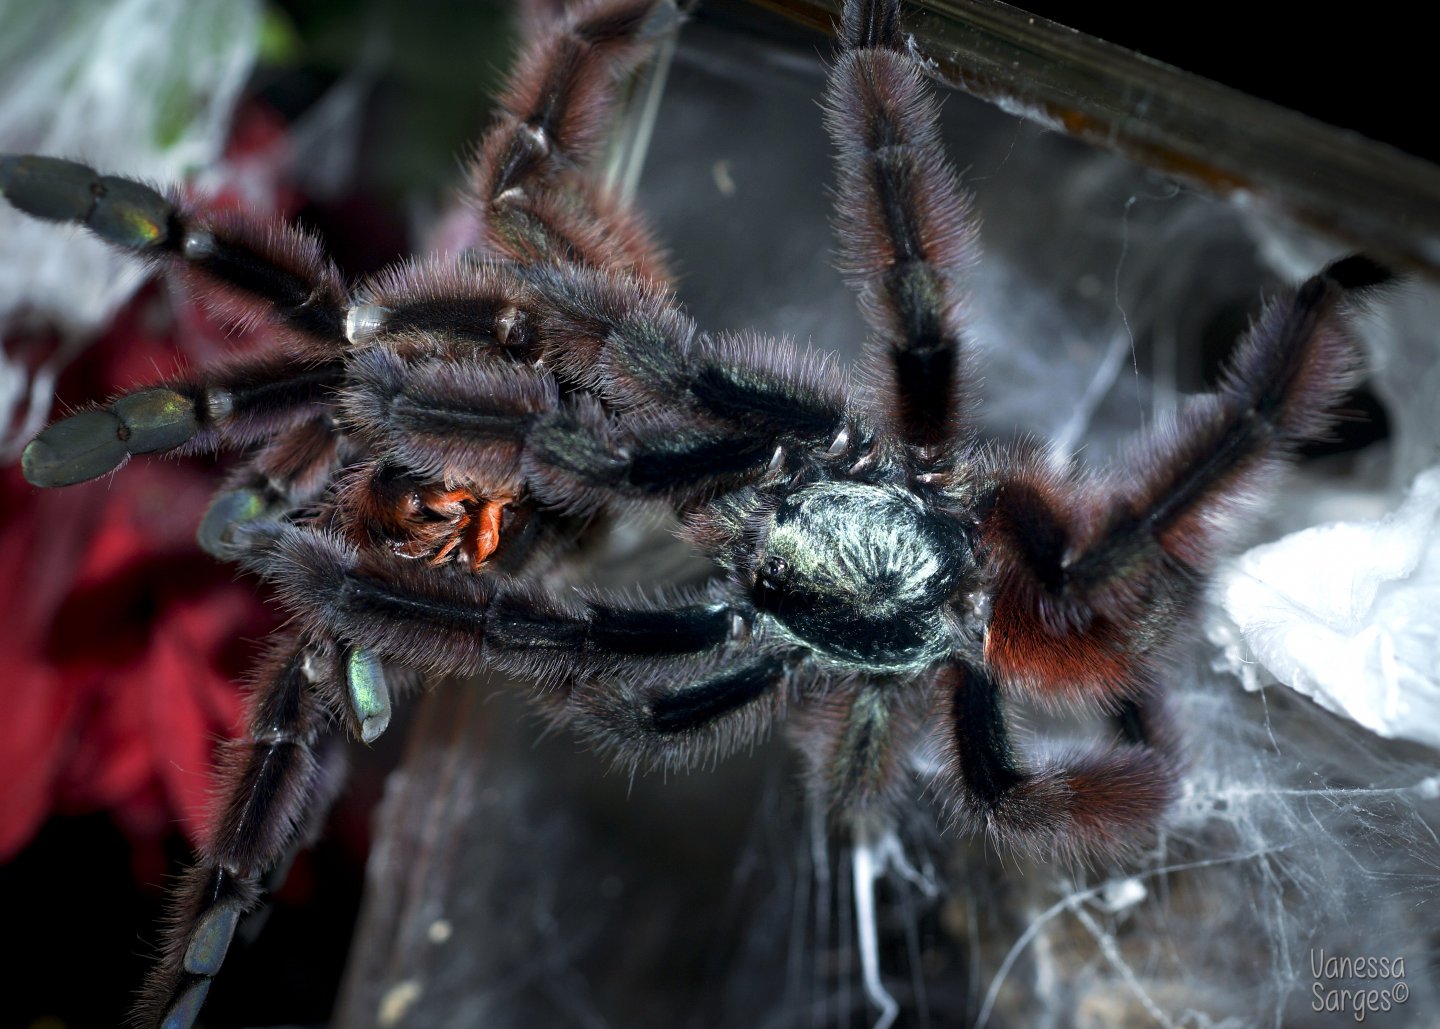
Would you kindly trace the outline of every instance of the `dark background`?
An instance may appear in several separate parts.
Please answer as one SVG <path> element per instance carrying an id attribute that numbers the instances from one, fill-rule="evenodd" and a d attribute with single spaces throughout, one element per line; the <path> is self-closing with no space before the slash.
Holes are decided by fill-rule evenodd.
<path id="1" fill-rule="evenodd" d="M 1052 2 L 1041 1 L 1016 6 L 1183 69 L 1400 148 L 1433 162 L 1440 158 L 1440 143 L 1436 134 L 1433 34 L 1395 4 L 1338 5 L 1327 10 L 1320 5 L 1225 0 L 1201 4 L 1127 4 Z"/>

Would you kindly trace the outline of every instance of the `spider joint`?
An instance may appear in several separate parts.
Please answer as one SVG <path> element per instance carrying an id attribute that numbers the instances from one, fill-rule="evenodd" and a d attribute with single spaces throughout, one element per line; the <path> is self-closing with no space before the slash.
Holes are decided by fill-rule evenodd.
<path id="1" fill-rule="evenodd" d="M 214 257 L 218 251 L 218 247 L 214 234 L 205 229 L 193 229 L 185 233 L 181 243 L 181 253 L 188 260 L 194 262 L 203 261 Z"/>
<path id="2" fill-rule="evenodd" d="M 523 323 L 524 315 L 515 305 L 509 305 L 502 309 L 496 319 L 495 328 L 495 335 L 498 343 L 503 346 L 507 344 L 514 330 Z"/>
<path id="3" fill-rule="evenodd" d="M 350 343 L 358 345 L 372 341 L 382 330 L 392 309 L 374 304 L 364 303 L 353 305 L 346 310 L 344 324 L 345 337 Z"/>
<path id="4" fill-rule="evenodd" d="M 548 134 L 542 125 L 531 122 L 521 123 L 520 129 L 526 136 L 529 142 L 536 152 L 539 158 L 543 159 L 551 154 L 553 148 Z"/>
<path id="5" fill-rule="evenodd" d="M 205 410 L 208 420 L 213 422 L 222 420 L 230 416 L 234 409 L 234 398 L 231 392 L 223 388 L 215 387 L 206 391 L 204 395 Z"/>
<path id="6" fill-rule="evenodd" d="M 512 186 L 495 195 L 492 201 L 492 206 L 497 209 L 516 206 L 524 202 L 526 198 L 526 192 L 522 187 Z"/>

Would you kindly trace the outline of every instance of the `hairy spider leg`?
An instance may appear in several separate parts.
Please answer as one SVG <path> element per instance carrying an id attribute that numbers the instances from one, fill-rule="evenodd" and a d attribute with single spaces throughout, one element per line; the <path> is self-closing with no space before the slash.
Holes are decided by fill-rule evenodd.
<path id="1" fill-rule="evenodd" d="M 319 802 L 310 750 L 331 717 L 348 721 L 355 736 L 373 741 L 388 722 L 391 689 L 375 650 L 336 646 L 327 634 L 310 634 L 263 669 L 247 739 L 228 748 L 220 780 L 227 782 L 222 811 L 197 866 L 187 873 L 174 899 L 162 955 L 136 1008 L 141 1018 L 179 1027 L 193 1023 L 241 916 L 259 903 L 263 873 L 276 866 L 296 838 L 296 827 L 308 806 Z M 523 363 L 533 360 L 533 295 L 496 270 L 476 262 L 444 264 L 406 265 L 365 285 L 354 304 L 344 309 L 343 327 L 352 362 L 377 353 L 395 358 L 404 374 L 444 366 L 454 374 L 520 383 L 519 392 L 536 376 Z M 371 535 L 388 524 L 394 531 L 391 548 L 410 557 L 430 552 L 432 566 L 456 551 L 474 571 L 497 549 L 503 502 L 462 487 L 443 487 L 454 468 L 426 467 L 382 445 L 369 448 L 378 455 L 346 480 L 337 497 L 338 520 L 356 535 Z M 254 558 L 245 529 L 261 522 L 264 508 L 245 484 L 222 495 L 206 537 L 225 556 Z M 648 242 L 636 221 L 617 208 L 598 205 L 615 225 L 591 227 L 573 210 L 555 233 L 579 237 L 596 254 L 621 236 L 634 264 L 649 256 Z M 506 482 L 505 455 L 470 451 L 469 473 L 478 464 L 486 482 Z M 378 443 L 363 417 L 346 426 L 362 444 Z M 304 452 L 309 444 L 283 436 L 274 443 Z M 256 470 L 267 474 L 278 461 L 266 461 L 262 451 Z M 562 207 L 555 201 L 538 209 L 552 214 Z M 404 473 L 386 475 L 398 462 Z"/>
<path id="2" fill-rule="evenodd" d="M 1340 316 L 1347 301 L 1389 281 L 1391 274 L 1368 259 L 1352 256 L 1323 269 L 1288 296 L 1270 302 L 1224 366 L 1215 391 L 1189 398 L 1173 422 L 1137 436 L 1111 470 L 1096 479 L 1045 471 L 1036 452 L 1016 454 L 993 469 L 982 529 L 989 546 L 996 588 L 984 659 L 1004 686 L 1053 703 L 1097 703 L 1108 706 L 1146 689 L 1154 676 L 1146 658 L 1170 642 L 1227 542 L 1236 514 L 1271 489 L 1276 475 L 1302 442 L 1321 437 L 1334 421 L 1334 407 L 1357 376 L 1363 359 Z"/>
<path id="3" fill-rule="evenodd" d="M 964 832 L 985 833 L 1004 849 L 1054 854 L 1068 861 L 1125 854 L 1148 842 L 1158 821 L 1170 803 L 1180 774 L 1172 739 L 1157 695 L 1126 701 L 1116 719 L 1116 738 L 1107 744 L 1050 755 L 1029 763 L 1019 755 L 1010 736 L 1000 686 L 984 668 L 954 661 L 936 676 L 937 706 L 945 708 L 939 745 L 948 762 L 943 800 L 952 819 Z"/>
<path id="4" fill-rule="evenodd" d="M 1263 491 L 1302 441 L 1320 436 L 1333 420 L 1332 409 L 1358 371 L 1361 356 L 1337 315 L 1348 298 L 1389 281 L 1391 273 L 1364 258 L 1352 257 L 1325 268 L 1288 298 L 1270 303 L 1225 366 L 1216 391 L 1191 398 L 1174 424 L 1139 436 L 1125 459 L 1099 483 L 1046 471 L 1038 454 L 1013 454 L 997 466 L 983 524 L 995 589 L 984 645 L 985 669 L 954 665 L 940 684 L 950 696 L 954 727 L 947 753 L 955 790 L 952 809 L 962 823 L 985 827 L 1002 843 L 1026 839 L 1073 856 L 1114 853 L 1158 821 L 1178 777 L 1178 754 L 1156 692 L 1161 660 L 1195 606 L 1217 555 L 1226 549 L 1227 515 Z M 1022 694 L 1049 706 L 1108 710 L 1121 730 L 1121 740 L 1111 750 L 1072 755 L 1027 771 L 1015 756 L 1004 723 L 1001 690 Z"/>
<path id="5" fill-rule="evenodd" d="M 101 408 L 76 414 L 47 428 L 25 451 L 23 469 L 33 485 L 60 486 L 90 479 L 116 468 L 132 454 L 259 444 L 212 505 L 198 533 L 203 546 L 222 557 L 240 556 L 235 527 L 318 501 L 349 448 L 335 429 L 333 403 L 345 376 L 344 356 L 355 319 L 338 272 L 309 237 L 288 226 L 250 223 L 240 217 L 195 215 L 145 185 L 97 173 L 82 164 L 41 157 L 2 157 L 0 187 L 14 207 L 38 217 L 79 223 L 99 237 L 152 263 L 171 262 L 199 289 L 240 318 L 267 317 L 279 330 L 284 347 L 194 377 L 125 394 Z M 260 668 L 247 741 L 229 746 L 221 764 L 222 810 L 209 831 L 198 863 L 171 898 L 163 954 L 138 1001 L 137 1019 L 180 1026 L 191 1024 L 240 915 L 257 904 L 261 878 L 297 839 L 301 823 L 319 820 L 333 793 L 313 756 L 315 741 L 337 719 L 368 742 L 388 723 L 390 694 L 385 672 L 371 654 L 349 649 L 339 669 L 296 671 L 303 655 L 339 652 L 334 644 L 317 638 Z M 474 303 L 487 282 L 472 274 L 462 283 L 447 282 L 407 297 L 383 294 L 388 322 L 397 332 L 422 331 L 442 315 L 454 335 L 519 346 L 527 338 L 511 304 Z M 471 540 L 471 555 L 494 544 L 495 510 L 478 504 L 476 526 L 458 538 Z"/>
<path id="6" fill-rule="evenodd" d="M 513 491 L 568 510 L 598 510 L 624 495 L 682 502 L 753 479 L 784 462 L 786 447 L 841 446 L 862 434 L 849 432 L 838 377 L 819 367 L 802 369 L 792 350 L 741 340 L 710 341 L 678 310 L 649 258 L 633 259 L 637 248 L 603 238 L 592 247 L 588 232 L 610 233 L 605 212 L 574 204 L 592 183 L 578 172 L 593 162 L 612 111 L 618 74 L 632 67 L 677 17 L 670 3 L 607 0 L 581 5 L 524 57 L 476 160 L 472 186 L 493 256 L 475 262 L 480 273 L 514 281 L 511 321 L 533 329 L 541 372 L 456 361 L 447 340 L 415 340 L 392 330 L 385 299 L 377 294 L 354 320 L 362 339 L 385 345 L 357 354 L 343 402 L 347 422 L 384 460 L 452 484 L 507 482 L 518 456 L 527 473 Z M 429 267 L 412 266 L 390 292 L 424 290 Z M 525 308 L 526 295 L 543 298 L 538 314 Z"/>
<path id="7" fill-rule="evenodd" d="M 765 341 L 704 336 L 675 305 L 653 246 L 632 213 L 587 179 L 615 103 L 617 81 L 678 18 L 672 0 L 590 0 L 533 39 L 473 164 L 471 191 L 485 253 L 401 267 L 372 280 L 348 303 L 333 270 L 298 232 L 186 217 L 150 188 L 46 158 L 0 158 L 0 187 L 22 211 L 81 224 L 130 252 L 165 258 L 248 314 L 271 307 L 301 355 L 279 369 L 256 365 L 260 386 L 329 367 L 337 379 L 294 401 L 282 396 L 249 435 L 212 430 L 232 402 L 169 388 L 138 392 L 45 430 L 26 464 L 51 486 L 104 473 L 134 453 L 229 442 L 262 444 L 207 517 L 201 541 L 277 583 L 301 630 L 278 644 L 261 674 L 247 738 L 230 748 L 218 827 L 182 887 L 163 959 L 142 1001 L 141 1016 L 179 1029 L 192 1024 L 241 914 L 257 902 L 263 870 L 275 866 L 327 803 L 315 742 L 338 720 L 367 742 L 385 730 L 399 667 L 455 675 L 495 666 L 539 679 L 543 706 L 628 764 L 686 765 L 758 738 L 793 698 L 814 791 L 851 816 L 889 808 L 933 702 L 941 722 L 953 817 L 1014 846 L 1084 856 L 1118 851 L 1155 825 L 1177 773 L 1154 667 L 1199 593 L 1230 492 L 1248 493 L 1298 441 L 1324 431 L 1324 412 L 1354 361 L 1331 316 L 1346 292 L 1383 282 L 1386 273 L 1360 258 L 1335 265 L 1265 316 L 1214 395 L 1197 399 L 1173 431 L 1141 440 L 1134 475 L 1096 483 L 1051 473 L 1033 452 L 976 451 L 967 419 L 960 284 L 973 255 L 973 222 L 937 139 L 934 101 L 901 34 L 894 0 L 847 2 L 826 120 L 839 151 L 841 259 L 873 330 L 862 362 L 879 401 L 857 411 L 830 369 Z M 993 590 L 982 622 L 950 598 L 954 638 L 895 672 L 844 665 L 844 676 L 758 615 L 746 591 L 764 581 L 758 533 L 786 496 L 814 481 L 893 487 L 900 479 L 984 561 L 983 583 L 951 567 L 954 582 Z M 732 575 L 706 595 L 623 603 L 598 594 L 559 594 L 501 574 L 472 575 L 480 549 L 509 536 L 500 499 L 515 496 L 534 523 L 630 503 L 670 503 L 688 517 L 687 533 Z M 1113 746 L 1030 763 L 1017 756 L 1004 715 L 1007 691 L 1109 713 L 1118 731 Z"/>
<path id="8" fill-rule="evenodd" d="M 369 438 L 374 449 L 423 474 L 452 481 L 505 479 L 518 474 L 525 490 L 551 504 L 574 510 L 593 509 L 626 497 L 684 503 L 753 481 L 781 463 L 786 451 L 829 451 L 839 439 L 856 438 L 837 377 L 815 362 L 805 363 L 790 349 L 701 336 L 665 293 L 630 276 L 553 265 L 529 275 L 543 294 L 553 298 L 538 331 L 547 371 L 434 358 L 407 362 L 389 349 L 376 348 L 355 356 L 342 402 L 348 421 Z M 577 383 L 584 391 L 562 396 L 551 370 L 565 382 Z M 606 411 L 606 399 L 623 413 L 614 418 Z M 841 445 L 831 457 L 839 461 L 851 448 Z"/>
<path id="9" fill-rule="evenodd" d="M 214 296 L 238 318 L 269 317 L 286 337 L 286 346 L 209 371 L 197 378 L 184 378 L 121 395 L 104 406 L 84 411 L 51 425 L 27 446 L 21 462 L 28 481 L 39 486 L 61 486 L 82 482 L 115 469 L 133 454 L 245 446 L 315 418 L 344 377 L 340 351 L 346 294 L 340 275 L 312 239 L 292 227 L 276 224 L 256 225 L 231 215 L 197 215 L 140 182 L 100 174 L 80 163 L 46 157 L 0 155 L 0 191 L 15 208 L 40 218 L 78 223 L 106 242 L 153 263 L 168 261 L 179 268 L 195 289 Z"/>
<path id="10" fill-rule="evenodd" d="M 914 488 L 923 488 L 932 473 L 949 468 L 970 442 L 961 304 L 963 280 L 975 258 L 975 225 L 939 139 L 936 104 L 900 31 L 898 3 L 845 3 L 837 50 L 824 97 L 825 125 L 836 151 L 835 227 L 841 272 L 858 294 L 861 311 L 872 329 L 859 366 L 864 408 L 847 407 L 843 386 L 781 351 L 765 365 L 727 340 L 723 360 L 705 361 L 703 339 L 697 343 L 691 369 L 678 363 L 665 380 L 646 367 L 652 382 L 632 382 L 624 349 L 585 357 L 606 389 L 633 403 L 652 393 L 683 397 L 695 416 L 720 421 L 738 443 L 752 427 L 785 427 L 777 439 L 781 473 L 805 468 L 837 478 L 876 476 L 896 456 Z M 883 819 L 910 777 L 908 757 L 928 718 L 928 694 L 906 677 L 867 672 L 845 687 L 798 684 L 805 701 L 787 716 L 787 735 L 805 758 L 810 791 L 826 807 L 856 820 L 878 811 Z M 737 564 L 723 547 L 746 535 L 745 511 L 754 504 L 754 494 L 695 513 L 689 535 L 724 563 Z M 567 313 L 580 328 L 585 318 Z"/>
<path id="11" fill-rule="evenodd" d="M 343 782 L 344 756 L 332 727 L 339 721 L 357 738 L 372 743 L 389 725 L 393 693 L 413 692 L 420 679 L 406 670 L 385 667 L 372 649 L 341 645 L 330 637 L 289 632 L 273 639 L 254 673 L 244 735 L 223 743 L 217 767 L 217 804 L 193 865 L 185 870 L 168 896 L 159 954 L 136 999 L 131 1018 L 138 1024 L 185 1029 L 193 1024 L 243 917 L 258 907 L 295 852 L 312 845 Z"/>
<path id="12" fill-rule="evenodd" d="M 25 472 L 38 485 L 61 485 L 97 477 L 134 454 L 261 444 L 212 506 L 199 535 L 209 550 L 231 559 L 247 552 L 235 533 L 306 503 L 319 502 L 339 463 L 358 456 L 335 427 L 332 403 L 346 378 L 345 351 L 370 345 L 383 331 L 398 353 L 476 360 L 476 354 L 533 360 L 527 293 L 472 262 L 403 267 L 368 284 L 357 303 L 349 303 L 338 274 L 313 241 L 289 226 L 252 224 L 239 217 L 197 217 L 143 184 L 99 174 L 82 165 L 46 158 L 0 157 L 0 188 L 14 206 L 35 216 L 80 223 L 106 241 L 152 261 L 168 260 L 240 318 L 269 317 L 284 334 L 287 353 L 239 362 L 201 379 L 179 381 L 120 397 L 104 410 L 83 413 L 47 429 L 27 450 Z M 262 872 L 278 863 L 304 818 L 329 805 L 316 783 L 313 743 L 337 718 L 364 740 L 376 738 L 388 720 L 390 697 L 385 671 L 372 652 L 345 648 L 341 666 L 318 674 L 316 654 L 341 652 L 327 637 L 310 637 L 267 663 L 258 681 L 251 730 L 222 765 L 223 809 L 198 864 L 173 900 L 165 952 L 139 1003 L 137 1017 L 176 1026 L 191 1025 L 240 915 L 256 905 Z M 557 151 L 544 183 L 521 174 L 510 187 L 528 183 L 540 199 L 527 207 L 514 192 L 497 197 L 497 205 L 549 219 L 546 239 L 576 259 L 664 272 L 636 218 L 563 170 L 571 158 Z M 501 521 L 499 499 L 423 483 L 424 508 L 452 515 L 455 532 L 435 556 L 464 550 L 472 569 L 494 550 Z M 546 101 L 589 110 L 569 127 L 597 129 L 612 101 L 593 87 L 595 65 L 586 56 L 576 74 L 559 74 L 583 95 Z M 604 49 L 625 34 L 628 4 L 598 3 L 578 17 L 578 31 Z M 629 27 L 657 32 L 674 20 L 673 5 L 651 4 L 662 16 Z M 625 63 L 611 61 L 612 78 Z"/>
<path id="13" fill-rule="evenodd" d="M 652 281 L 667 281 L 668 272 L 646 225 L 624 201 L 606 191 L 591 172 L 606 143 L 624 77 L 652 54 L 656 42 L 677 27 L 681 16 L 674 0 L 586 0 L 554 21 L 540 20 L 499 101 L 493 126 L 482 138 L 470 172 L 472 205 L 480 221 L 481 250 L 526 264 L 562 262 L 605 268 L 627 268 Z"/>
<path id="14" fill-rule="evenodd" d="M 845 815 L 852 831 L 862 824 L 888 824 L 897 804 L 915 781 L 910 763 L 916 743 L 924 739 L 930 716 L 928 694 L 907 677 L 890 677 L 872 674 L 857 682 L 854 688 L 805 690 L 803 701 L 788 714 L 785 726 L 787 738 L 803 757 L 808 791 L 829 812 Z"/>
<path id="15" fill-rule="evenodd" d="M 460 262 L 413 263 L 387 274 L 364 293 L 349 322 L 352 341 L 381 345 L 405 361 L 388 369 L 404 378 L 415 363 L 419 391 L 438 389 L 451 400 L 463 400 L 466 391 L 446 383 L 445 363 L 456 365 L 453 376 L 470 385 L 478 374 L 506 407 L 526 407 L 536 381 L 547 382 L 547 375 L 513 367 L 514 383 L 507 386 L 503 369 L 470 369 L 496 351 L 474 350 L 450 328 L 472 324 L 477 311 L 491 312 L 503 355 L 543 366 L 544 355 L 533 347 L 536 294 L 514 274 L 522 264 L 562 260 L 627 270 L 649 282 L 664 282 L 665 267 L 640 216 L 594 183 L 593 167 L 617 108 L 619 82 L 651 53 L 657 40 L 678 26 L 679 14 L 671 0 L 593 0 L 570 11 L 537 12 L 526 47 L 472 165 L 469 204 L 478 221 L 477 250 Z M 372 469 L 357 480 L 393 480 L 396 463 L 408 473 L 428 474 L 442 485 L 420 494 L 458 488 L 471 491 L 481 506 L 502 501 L 518 517 L 537 530 L 545 524 L 509 462 L 513 447 L 488 452 L 473 423 L 494 421 L 494 414 L 446 409 L 451 418 L 429 418 L 396 395 L 397 419 L 425 421 L 434 449 L 386 433 L 389 411 L 383 407 L 380 424 L 366 403 L 350 405 L 351 428 L 373 444 Z M 397 553 L 428 552 L 440 508 L 425 503 L 410 524 L 411 539 L 397 543 Z M 451 535 L 439 548 L 442 553 L 475 552 L 474 520 L 465 511 L 447 520 Z M 395 299 L 431 298 L 434 321 L 420 326 L 392 316 Z M 375 507 L 353 490 L 365 510 L 347 516 L 357 542 L 364 539 L 364 515 Z M 459 298 L 468 290 L 487 294 L 478 306 Z"/>
<path id="16" fill-rule="evenodd" d="M 106 474 L 135 454 L 198 451 L 259 445 L 215 502 L 200 535 L 203 546 L 220 556 L 231 556 L 225 541 L 231 522 L 317 501 L 335 470 L 350 456 L 333 424 L 335 396 L 346 379 L 345 352 L 354 344 L 371 342 L 380 316 L 393 339 L 445 328 L 450 346 L 491 347 L 513 356 L 530 356 L 531 335 L 515 284 L 473 267 L 448 272 L 399 269 L 368 283 L 363 303 L 349 304 L 338 273 L 311 238 L 285 224 L 252 224 L 239 217 L 191 215 L 142 183 L 99 174 L 81 164 L 49 158 L 0 156 L 0 189 L 16 208 L 39 217 L 78 222 L 103 239 L 152 262 L 174 261 L 194 287 L 239 318 L 267 317 L 282 333 L 281 343 L 263 354 L 231 362 L 199 375 L 137 390 L 52 424 L 26 448 L 22 466 L 29 482 L 42 486 L 67 486 Z"/>
<path id="17" fill-rule="evenodd" d="M 719 594 L 666 603 L 612 599 L 588 591 L 562 595 L 521 580 L 495 576 L 436 575 L 379 551 L 357 551 L 333 535 L 297 526 L 254 526 L 270 543 L 253 549 L 252 568 L 277 585 L 281 599 L 308 631 L 319 637 L 359 642 L 384 661 L 448 676 L 465 676 L 484 669 L 501 669 L 539 682 L 539 698 L 553 720 L 576 727 L 624 763 L 676 768 L 757 739 L 785 708 L 785 685 L 798 658 L 784 647 L 757 644 L 752 634 L 753 611 Z"/>
<path id="18" fill-rule="evenodd" d="M 471 336 L 469 329 L 532 361 L 530 318 L 515 272 L 529 265 L 562 262 L 630 272 L 655 285 L 666 281 L 665 269 L 640 216 L 621 200 L 600 193 L 590 174 L 616 112 L 619 82 L 651 54 L 658 40 L 678 26 L 680 15 L 672 0 L 588 0 L 567 13 L 538 15 L 490 129 L 483 138 L 470 170 L 469 205 L 481 223 L 482 236 L 462 260 L 411 262 L 383 273 L 364 288 L 347 321 L 347 336 L 357 344 L 411 333 Z M 420 303 L 430 317 L 396 317 L 397 307 Z"/>
<path id="19" fill-rule="evenodd" d="M 860 309 L 872 330 L 861 359 L 862 380 L 869 386 L 875 420 L 888 423 L 908 450 L 918 476 L 949 466 L 970 439 L 963 320 L 963 282 L 977 258 L 976 229 L 968 201 L 945 154 L 939 132 L 937 103 L 902 35 L 897 4 L 881 0 L 845 4 L 837 56 L 825 92 L 825 123 L 836 152 L 837 180 L 834 226 L 839 246 L 839 268 L 859 295 Z"/>
<path id="20" fill-rule="evenodd" d="M 321 693 L 342 689 L 344 660 L 357 660 L 353 652 L 342 653 L 332 646 L 312 645 L 290 634 L 273 642 L 268 655 L 255 672 L 256 687 L 244 737 L 226 742 L 220 761 L 226 780 L 236 784 L 224 796 L 207 841 L 170 895 L 160 957 L 147 977 L 133 1015 L 146 1024 L 187 1027 L 194 1021 L 243 915 L 259 906 L 264 892 L 263 877 L 317 834 L 342 779 L 334 756 L 323 749 L 322 741 L 330 737 L 330 715 Z"/>
<path id="21" fill-rule="evenodd" d="M 1218 548 L 1219 515 L 1257 489 L 1299 442 L 1325 431 L 1328 410 L 1348 383 L 1359 359 L 1333 314 L 1347 291 L 1383 283 L 1389 275 L 1361 257 L 1334 266 L 1301 287 L 1291 305 L 1272 305 L 1231 363 L 1216 394 L 1193 399 L 1175 428 L 1140 441 L 1126 466 L 1140 471 L 1100 492 L 1048 473 L 1033 450 L 993 455 L 981 516 L 995 590 L 982 654 L 990 669 L 953 662 L 937 677 L 949 703 L 949 755 L 957 815 L 1008 844 L 1079 853 L 1112 852 L 1159 818 L 1175 782 L 1173 743 L 1153 691 L 1157 661 L 1194 605 Z M 940 144 L 934 99 L 904 41 L 894 0 L 847 3 L 826 98 L 827 126 L 839 153 L 836 225 L 842 263 L 874 333 L 863 364 L 919 478 L 974 460 L 973 437 L 967 424 L 961 281 L 975 258 L 975 225 Z M 1025 771 L 1008 738 L 1000 688 L 1112 712 L 1123 739 L 1117 747 Z M 1019 461 L 1019 474 L 999 471 Z"/>

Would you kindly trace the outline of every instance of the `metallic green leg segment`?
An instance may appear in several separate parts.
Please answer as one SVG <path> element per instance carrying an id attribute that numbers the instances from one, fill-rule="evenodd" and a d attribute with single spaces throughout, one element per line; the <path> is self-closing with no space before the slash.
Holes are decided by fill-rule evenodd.
<path id="1" fill-rule="evenodd" d="M 383 667 L 375 653 L 366 649 L 356 648 L 349 651 L 346 662 L 346 676 L 347 694 L 352 713 L 359 726 L 361 739 L 367 744 L 375 741 L 387 728 L 391 718 L 391 698 Z"/>
<path id="2" fill-rule="evenodd" d="M 173 247 L 176 237 L 176 209 L 166 198 L 146 185 L 123 178 L 103 175 L 83 164 L 56 158 L 27 155 L 0 155 L 0 193 L 16 209 L 40 219 L 80 223 L 105 241 L 129 250 L 142 252 Z"/>
<path id="3" fill-rule="evenodd" d="M 192 439 L 200 429 L 194 400 L 166 388 L 152 388 L 124 396 L 106 409 L 79 413 L 49 426 L 27 445 L 22 455 L 22 472 L 30 484 L 48 488 L 67 486 L 93 479 L 117 468 L 131 455 L 167 451 Z"/>
<path id="4" fill-rule="evenodd" d="M 245 554 L 245 550 L 235 538 L 234 528 L 243 523 L 251 522 L 276 513 L 259 490 L 244 488 L 218 493 L 212 501 L 198 529 L 197 539 L 201 548 L 214 557 L 224 561 L 236 560 Z"/>

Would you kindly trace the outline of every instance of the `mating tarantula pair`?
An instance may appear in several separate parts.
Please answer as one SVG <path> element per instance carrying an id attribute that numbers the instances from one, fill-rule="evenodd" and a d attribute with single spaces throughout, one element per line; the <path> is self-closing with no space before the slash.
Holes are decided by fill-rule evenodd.
<path id="1" fill-rule="evenodd" d="M 274 583 L 295 620 L 261 668 L 247 735 L 224 754 L 224 795 L 207 845 L 177 891 L 165 952 L 140 1003 L 147 1024 L 191 1025 L 243 914 L 258 905 L 262 878 L 298 842 L 321 805 L 315 745 L 336 721 L 369 742 L 387 727 L 392 691 L 424 674 L 465 675 L 493 666 L 535 679 L 542 708 L 630 765 L 677 766 L 734 751 L 784 715 L 817 799 L 854 827 L 885 824 L 898 797 L 915 789 L 921 749 L 940 760 L 940 794 L 955 825 L 1009 847 L 1079 856 L 1116 854 L 1143 843 L 1170 801 L 1177 777 L 1176 745 L 1162 711 L 1156 672 L 1198 602 L 1230 516 L 1299 444 L 1320 434 L 1359 361 L 1338 317 L 1347 296 L 1389 278 L 1363 257 L 1335 263 L 1263 313 L 1211 393 L 1191 399 L 1173 425 L 1146 434 L 1114 470 L 1089 476 L 1052 471 L 1037 448 L 987 448 L 970 428 L 962 300 L 976 232 L 935 128 L 935 101 L 900 29 L 897 0 L 848 1 L 826 97 L 826 124 L 837 149 L 840 260 L 872 329 L 852 393 L 842 378 L 784 345 L 705 335 L 674 303 L 661 261 L 638 218 L 591 177 L 621 79 L 678 20 L 673 0 L 588 0 L 538 34 L 524 53 L 471 169 L 474 246 L 457 256 L 404 265 L 350 291 L 314 243 L 291 227 L 198 217 L 143 185 L 49 157 L 0 157 L 0 188 L 15 207 L 40 217 L 79 222 L 113 245 L 174 266 L 240 315 L 263 313 L 277 335 L 270 353 L 134 392 L 51 425 L 25 449 L 24 472 L 34 485 L 63 486 L 105 474 L 134 454 L 238 447 L 248 454 L 201 524 L 201 542 Z M 677 510 L 687 538 L 725 572 L 705 593 L 661 602 L 559 594 L 537 584 L 543 562 L 646 504 Z M 1004 697 L 1106 713 L 1115 724 L 1112 744 L 1044 761 L 1028 760 L 1010 743 Z"/>

